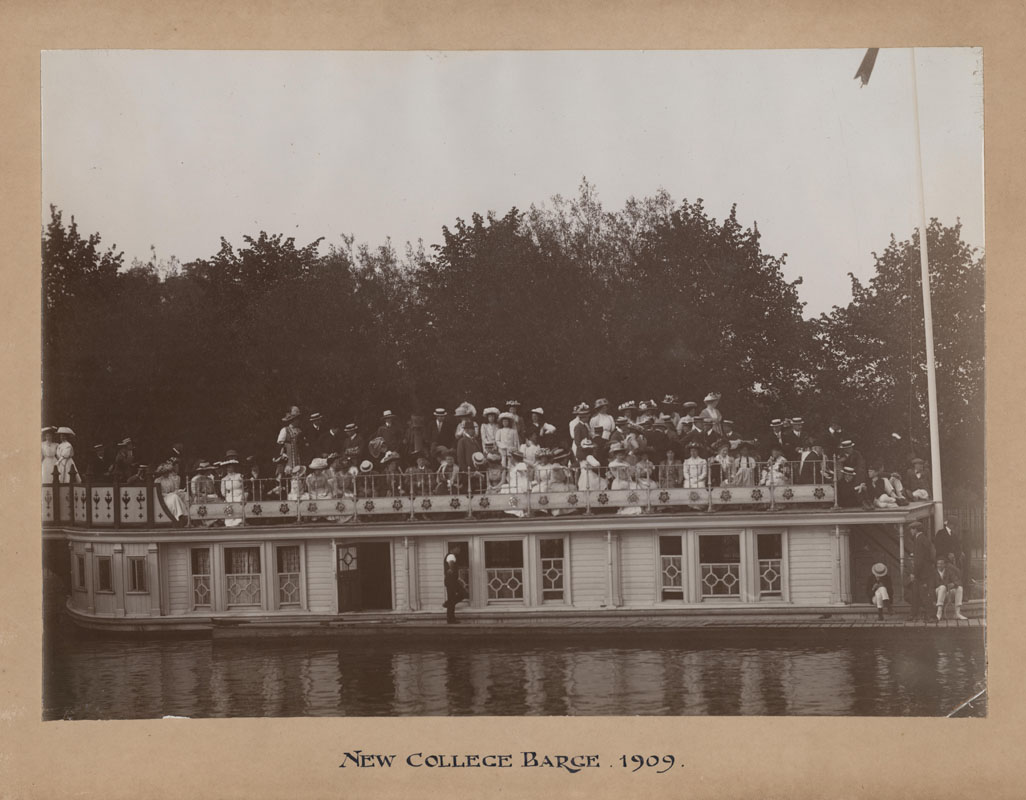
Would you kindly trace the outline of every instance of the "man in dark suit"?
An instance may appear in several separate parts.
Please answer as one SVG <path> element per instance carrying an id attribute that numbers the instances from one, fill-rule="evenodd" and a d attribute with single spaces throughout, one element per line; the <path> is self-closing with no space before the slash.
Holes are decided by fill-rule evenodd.
<path id="1" fill-rule="evenodd" d="M 318 411 L 309 416 L 310 426 L 308 431 L 304 432 L 307 438 L 308 445 L 301 451 L 313 457 L 323 457 L 331 452 L 333 443 L 323 417 Z"/>
<path id="2" fill-rule="evenodd" d="M 945 557 L 949 563 L 964 572 L 964 552 L 961 534 L 953 529 L 949 520 L 945 519 L 943 527 L 936 532 L 934 538 L 934 548 L 938 557 Z"/>
<path id="3" fill-rule="evenodd" d="M 436 408 L 431 422 L 427 425 L 425 433 L 428 444 L 428 451 L 433 452 L 438 445 L 451 449 L 454 445 L 455 425 L 444 408 Z"/>
<path id="4" fill-rule="evenodd" d="M 856 482 L 860 484 L 868 484 L 868 472 L 865 459 L 861 453 L 855 449 L 853 440 L 849 439 L 845 439 L 840 442 L 840 447 L 841 455 L 838 461 L 838 466 L 850 466 L 855 469 L 856 475 Z"/>
<path id="5" fill-rule="evenodd" d="M 344 433 L 341 452 L 348 457 L 354 463 L 358 463 L 362 461 L 366 458 L 366 444 L 363 436 L 360 432 L 356 423 L 348 423 L 344 429 Z"/>
<path id="6" fill-rule="evenodd" d="M 935 568 L 929 571 L 928 578 L 928 587 L 935 597 L 936 607 L 936 620 L 943 620 L 945 604 L 951 602 L 954 606 L 954 618 L 958 620 L 966 620 L 960 610 L 963 598 L 963 591 L 961 575 L 956 567 L 948 563 L 944 557 L 938 555 Z"/>
<path id="7" fill-rule="evenodd" d="M 87 474 L 91 476 L 94 480 L 103 478 L 107 476 L 111 469 L 111 465 L 106 454 L 106 448 L 104 444 L 100 443 L 93 445 L 93 452 L 87 465 Z"/>
<path id="8" fill-rule="evenodd" d="M 784 452 L 789 460 L 799 460 L 802 448 L 806 446 L 806 441 L 808 434 L 802 417 L 797 416 L 790 419 L 791 426 L 785 429 L 782 435 L 784 446 Z"/>
<path id="9" fill-rule="evenodd" d="M 826 482 L 823 477 L 824 467 L 824 457 L 822 448 L 814 440 L 807 438 L 799 448 L 798 446 L 795 462 L 792 466 L 793 483 L 800 485 L 808 485 Z"/>

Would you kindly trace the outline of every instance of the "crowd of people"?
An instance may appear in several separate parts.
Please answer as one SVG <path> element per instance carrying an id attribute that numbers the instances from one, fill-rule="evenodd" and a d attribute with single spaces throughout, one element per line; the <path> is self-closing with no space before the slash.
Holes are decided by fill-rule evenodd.
<path id="1" fill-rule="evenodd" d="M 283 417 L 267 477 L 255 455 L 243 459 L 232 449 L 220 461 L 187 457 L 185 445 L 175 444 L 155 468 L 136 462 L 132 438 L 119 440 L 112 460 L 104 444 L 95 444 L 86 471 L 93 481 L 111 479 L 122 485 L 141 485 L 155 479 L 171 512 L 184 518 L 188 502 L 257 500 L 272 497 L 311 498 L 536 492 L 612 489 L 691 488 L 836 483 L 840 507 L 888 508 L 930 498 L 931 477 L 923 459 L 913 456 L 904 475 L 878 461 L 868 461 L 836 422 L 814 432 L 799 415 L 769 420 L 768 431 L 757 436 L 739 434 L 720 409 L 720 393 L 705 395 L 703 407 L 668 394 L 661 400 L 625 401 L 614 408 L 606 397 L 574 406 L 569 424 L 553 424 L 541 406 L 522 414 L 519 400 L 507 400 L 504 410 L 490 405 L 480 415 L 472 403 L 462 402 L 451 412 L 439 407 L 430 415 L 412 414 L 404 425 L 390 409 L 382 413 L 379 426 L 365 435 L 356 422 L 334 425 L 318 412 L 305 415 L 294 405 Z M 81 479 L 74 462 L 73 430 L 43 428 L 43 482 L 75 482 Z"/>

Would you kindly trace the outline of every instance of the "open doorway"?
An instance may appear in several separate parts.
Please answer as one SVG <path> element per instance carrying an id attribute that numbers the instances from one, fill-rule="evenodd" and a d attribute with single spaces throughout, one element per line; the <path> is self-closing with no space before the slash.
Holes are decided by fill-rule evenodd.
<path id="1" fill-rule="evenodd" d="M 386 542 L 341 543 L 337 549 L 336 575 L 338 590 L 338 606 L 340 613 L 369 610 L 392 610 L 392 569 L 390 544 Z"/>

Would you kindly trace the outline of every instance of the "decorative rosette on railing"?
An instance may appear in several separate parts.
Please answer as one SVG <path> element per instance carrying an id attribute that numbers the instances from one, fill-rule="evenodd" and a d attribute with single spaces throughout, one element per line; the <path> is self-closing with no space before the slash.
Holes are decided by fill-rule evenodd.
<path id="1" fill-rule="evenodd" d="M 206 517 L 208 512 L 207 511 L 207 507 L 204 505 L 200 505 L 197 509 L 196 513 L 200 517 Z"/>
<path id="2" fill-rule="evenodd" d="M 490 508 L 490 499 L 485 496 L 481 496 L 478 501 L 479 507 L 484 508 Z"/>
<path id="3" fill-rule="evenodd" d="M 730 490 L 725 489 L 720 492 L 719 498 L 720 496 L 721 501 L 725 502 L 729 502 L 732 496 Z"/>
<path id="4" fill-rule="evenodd" d="M 818 500 L 822 500 L 825 496 L 825 490 L 821 487 L 816 487 L 814 491 L 814 497 Z"/>
<path id="5" fill-rule="evenodd" d="M 692 502 L 697 502 L 701 500 L 701 495 L 699 492 L 692 490 L 689 494 L 689 500 Z"/>
<path id="6" fill-rule="evenodd" d="M 250 510 L 250 513 L 255 516 L 260 516 L 263 512 L 262 506 L 259 504 L 254 504 Z"/>
<path id="7" fill-rule="evenodd" d="M 575 494 L 571 493 L 567 499 L 567 503 L 572 506 L 576 506 L 579 502 L 579 497 Z"/>
<path id="8" fill-rule="evenodd" d="M 598 496 L 597 500 L 599 504 L 604 505 L 608 504 L 609 500 L 609 496 L 605 492 L 601 492 Z"/>
<path id="9" fill-rule="evenodd" d="M 375 503 L 371 500 L 366 500 L 363 505 L 364 510 L 367 512 L 372 512 L 375 508 Z"/>
<path id="10" fill-rule="evenodd" d="M 432 507 L 432 501 L 428 498 L 424 498 L 421 502 L 421 508 L 425 511 L 429 511 Z"/>
<path id="11" fill-rule="evenodd" d="M 670 499 L 670 495 L 668 491 L 663 490 L 658 494 L 658 499 L 660 503 L 668 503 Z"/>
<path id="12" fill-rule="evenodd" d="M 752 500 L 757 502 L 763 500 L 763 494 L 762 490 L 757 488 L 752 490 L 751 495 Z"/>
<path id="13" fill-rule="evenodd" d="M 452 509 L 457 510 L 461 507 L 461 503 L 460 498 L 452 497 L 449 504 Z"/>
<path id="14" fill-rule="evenodd" d="M 541 495 L 537 501 L 538 505 L 543 507 L 548 505 L 550 501 L 547 495 Z"/>
<path id="15" fill-rule="evenodd" d="M 782 495 L 785 500 L 790 500 L 794 498 L 794 491 L 789 487 L 784 490 Z"/>
<path id="16" fill-rule="evenodd" d="M 636 503 L 640 500 L 637 492 L 632 491 L 628 493 L 627 499 L 629 503 Z"/>
<path id="17" fill-rule="evenodd" d="M 396 498 L 392 503 L 392 507 L 396 512 L 401 511 L 403 507 L 403 503 L 400 499 Z"/>
<path id="18" fill-rule="evenodd" d="M 290 506 L 286 503 L 281 503 L 279 506 L 279 512 L 284 515 L 290 513 Z"/>

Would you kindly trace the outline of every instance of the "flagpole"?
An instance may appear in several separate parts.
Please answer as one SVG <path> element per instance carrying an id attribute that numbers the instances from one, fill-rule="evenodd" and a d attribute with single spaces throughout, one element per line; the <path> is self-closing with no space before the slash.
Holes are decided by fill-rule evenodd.
<path id="1" fill-rule="evenodd" d="M 941 528 L 944 520 L 940 454 L 939 427 L 933 333 L 930 281 L 927 240 L 927 228 L 921 147 L 918 92 L 914 47 L 908 49 L 912 78 L 915 158 L 917 178 L 916 182 L 919 210 L 919 241 L 927 371 L 932 487 L 932 496 L 934 503 L 934 530 Z"/>

